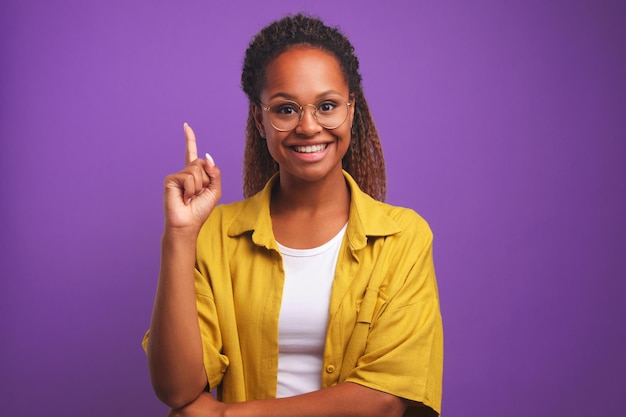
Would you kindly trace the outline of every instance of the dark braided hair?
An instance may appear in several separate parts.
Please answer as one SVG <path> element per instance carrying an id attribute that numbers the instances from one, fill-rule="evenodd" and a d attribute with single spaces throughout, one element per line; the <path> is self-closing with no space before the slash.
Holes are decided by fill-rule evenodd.
<path id="1" fill-rule="evenodd" d="M 245 54 L 241 80 L 242 88 L 248 97 L 250 105 L 246 129 L 246 142 L 244 156 L 244 196 L 248 197 L 261 190 L 269 178 L 278 171 L 278 165 L 271 156 L 264 140 L 256 128 L 254 113 L 266 80 L 266 70 L 269 64 L 282 53 L 298 45 L 304 45 L 320 49 L 333 55 L 338 61 L 345 80 L 355 101 L 355 112 L 352 126 L 350 146 L 342 162 L 342 166 L 356 181 L 363 191 L 379 201 L 384 201 L 386 192 L 386 180 L 384 160 L 379 136 L 363 93 L 358 59 L 354 53 L 354 48 L 346 37 L 336 28 L 327 26 L 319 19 L 301 14 L 295 14 L 274 22 L 262 29 L 252 40 Z"/>

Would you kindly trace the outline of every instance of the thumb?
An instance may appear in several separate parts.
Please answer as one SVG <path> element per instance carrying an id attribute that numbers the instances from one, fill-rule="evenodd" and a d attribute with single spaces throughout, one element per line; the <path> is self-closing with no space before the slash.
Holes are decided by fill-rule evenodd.
<path id="1" fill-rule="evenodd" d="M 206 160 L 205 161 L 204 168 L 210 180 L 208 186 L 206 187 L 208 191 L 212 192 L 217 200 L 221 197 L 221 173 L 214 160 L 212 156 L 208 152 L 205 155 Z"/>

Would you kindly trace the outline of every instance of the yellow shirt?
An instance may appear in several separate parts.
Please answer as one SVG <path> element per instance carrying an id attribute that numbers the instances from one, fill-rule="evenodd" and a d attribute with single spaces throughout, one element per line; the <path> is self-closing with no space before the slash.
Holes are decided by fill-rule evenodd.
<path id="1" fill-rule="evenodd" d="M 360 190 L 354 180 L 344 172 L 351 194 L 350 213 L 346 233 L 340 250 L 331 296 L 322 372 L 322 387 L 330 387 L 346 380 L 427 405 L 439 413 L 441 404 L 443 353 L 443 335 L 438 294 L 432 258 L 432 234 L 426 222 L 412 210 L 388 205 L 374 200 Z M 201 230 L 197 244 L 196 284 L 197 302 L 207 378 L 211 388 L 218 387 L 218 397 L 227 403 L 274 397 L 276 392 L 278 349 L 278 324 L 284 277 L 281 256 L 273 235 L 269 203 L 275 176 L 260 193 L 246 200 L 216 207 Z"/>

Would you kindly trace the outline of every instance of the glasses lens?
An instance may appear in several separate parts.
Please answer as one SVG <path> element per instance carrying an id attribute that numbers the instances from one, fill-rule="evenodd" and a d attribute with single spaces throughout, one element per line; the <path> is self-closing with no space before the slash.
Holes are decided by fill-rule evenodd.
<path id="1" fill-rule="evenodd" d="M 333 101 L 325 101 L 316 106 L 316 118 L 319 124 L 325 128 L 330 129 L 336 128 L 343 124 L 347 118 L 348 112 L 348 107 L 346 103 Z"/>
<path id="2" fill-rule="evenodd" d="M 285 131 L 294 129 L 297 125 L 300 119 L 300 108 L 297 103 L 288 101 L 272 104 L 268 109 L 270 121 L 273 126 L 278 130 Z"/>

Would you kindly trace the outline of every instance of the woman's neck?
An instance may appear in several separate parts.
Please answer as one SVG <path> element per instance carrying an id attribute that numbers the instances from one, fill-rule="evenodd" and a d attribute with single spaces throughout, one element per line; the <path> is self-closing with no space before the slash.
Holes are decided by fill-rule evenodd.
<path id="1" fill-rule="evenodd" d="M 309 248 L 318 246 L 326 242 L 338 232 L 348 220 L 350 201 L 350 194 L 348 186 L 342 173 L 340 177 L 335 175 L 330 178 L 314 182 L 289 181 L 285 184 L 280 178 L 272 193 L 271 208 L 272 223 L 275 237 L 281 244 L 294 248 Z"/>
<path id="2" fill-rule="evenodd" d="M 274 212 L 297 212 L 302 211 L 315 212 L 319 210 L 334 209 L 341 207 L 348 208 L 350 199 L 348 187 L 342 172 L 339 172 L 317 181 L 305 181 L 284 177 L 279 174 L 279 178 L 272 193 L 272 208 Z"/>

